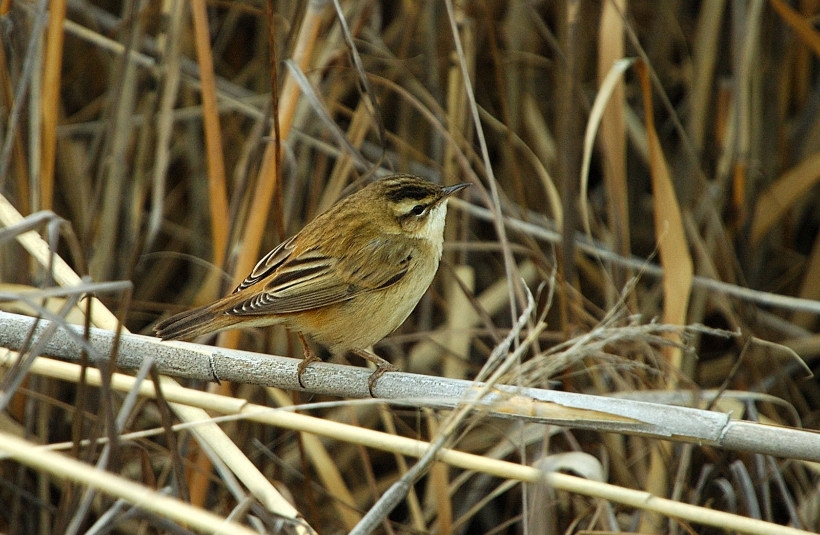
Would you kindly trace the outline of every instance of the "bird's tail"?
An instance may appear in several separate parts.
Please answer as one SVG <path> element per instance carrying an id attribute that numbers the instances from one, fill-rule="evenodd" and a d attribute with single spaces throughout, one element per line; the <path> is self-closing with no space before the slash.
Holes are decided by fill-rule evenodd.
<path id="1" fill-rule="evenodd" d="M 208 305 L 183 312 L 160 321 L 154 328 L 156 335 L 163 340 L 185 340 L 231 328 L 241 319 L 227 314 L 213 305 Z"/>

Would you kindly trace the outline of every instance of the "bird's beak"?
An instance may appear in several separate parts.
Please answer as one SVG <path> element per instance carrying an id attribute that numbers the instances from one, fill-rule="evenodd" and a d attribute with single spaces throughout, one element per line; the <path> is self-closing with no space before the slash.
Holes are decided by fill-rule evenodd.
<path id="1" fill-rule="evenodd" d="M 442 198 L 445 198 L 471 185 L 470 183 L 462 183 L 442 188 L 442 194 L 443 192 Z"/>

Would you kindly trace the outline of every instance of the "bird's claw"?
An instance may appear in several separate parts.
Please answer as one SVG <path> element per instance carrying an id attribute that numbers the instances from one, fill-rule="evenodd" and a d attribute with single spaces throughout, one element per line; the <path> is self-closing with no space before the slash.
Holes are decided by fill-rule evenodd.
<path id="1" fill-rule="evenodd" d="M 379 379 L 383 375 L 388 372 L 397 371 L 398 369 L 397 367 L 385 361 L 384 363 L 379 363 L 376 370 L 369 376 L 368 381 L 368 389 L 370 396 L 374 398 L 376 397 L 373 392 L 376 383 Z"/>

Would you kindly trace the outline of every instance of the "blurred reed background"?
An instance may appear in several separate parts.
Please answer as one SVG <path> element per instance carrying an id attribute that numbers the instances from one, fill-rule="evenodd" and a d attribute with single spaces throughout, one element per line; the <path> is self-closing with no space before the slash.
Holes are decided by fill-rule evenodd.
<path id="1" fill-rule="evenodd" d="M 544 319 L 546 326 L 506 383 L 600 394 L 661 390 L 671 394 L 725 388 L 738 416 L 817 429 L 820 386 L 787 350 L 755 340 L 784 344 L 816 370 L 820 346 L 816 300 L 820 298 L 820 189 L 820 96 L 816 2 L 754 1 L 452 2 L 339 2 L 350 33 L 347 39 L 332 1 L 0 1 L 0 192 L 22 216 L 52 211 L 66 221 L 56 251 L 92 281 L 132 281 L 133 290 L 97 294 L 130 331 L 149 334 L 157 317 L 214 299 L 233 288 L 259 257 L 345 194 L 387 172 L 411 172 L 444 184 L 473 182 L 466 199 L 451 203 L 444 261 L 432 288 L 406 324 L 374 349 L 408 372 L 472 379 L 526 305 L 521 280 L 535 293 L 537 308 L 521 339 Z M 810 530 L 820 530 L 818 467 L 801 462 L 626 436 L 521 424 L 475 416 L 452 444 L 459 449 L 527 464 L 564 451 L 592 454 L 609 483 Z M 720 532 L 563 491 L 543 496 L 517 482 L 437 465 L 379 528 L 394 533 L 589 533 L 620 530 L 663 533 Z M 345 442 L 309 440 L 298 433 L 240 419 L 221 427 L 320 534 L 348 532 L 409 461 Z M 169 485 L 194 504 L 226 517 L 239 506 L 231 484 L 183 429 L 171 444 L 165 435 L 122 443 L 108 469 L 159 489 Z M 33 376 L 13 388 L 0 428 L 43 444 L 101 436 L 111 407 L 93 401 L 122 395 Z M 8 533 L 85 532 L 113 506 L 102 496 L 76 511 L 83 487 L 0 460 L 0 531 Z M 339 404 L 311 414 L 419 439 L 430 439 L 444 415 L 435 411 Z M 21 311 L 13 293 L 50 285 L 48 271 L 13 240 L 18 231 L 0 235 L 0 308 Z M 302 356 L 296 339 L 274 327 L 219 336 L 222 345 L 281 355 Z M 218 392 L 266 405 L 339 400 L 238 384 L 222 384 Z M 112 517 L 104 529 L 117 533 L 186 532 L 146 513 Z M 665 345 L 636 327 L 655 321 L 675 325 L 701 324 L 739 334 L 672 334 Z M 134 406 L 124 432 L 163 426 L 161 404 L 147 400 Z M 556 345 L 602 326 L 612 329 L 612 338 L 580 351 L 555 354 Z M 72 456 L 95 463 L 100 449 L 76 446 Z M 280 525 L 246 503 L 269 529 Z M 780 402 L 761 401 L 754 393 L 768 393 Z"/>

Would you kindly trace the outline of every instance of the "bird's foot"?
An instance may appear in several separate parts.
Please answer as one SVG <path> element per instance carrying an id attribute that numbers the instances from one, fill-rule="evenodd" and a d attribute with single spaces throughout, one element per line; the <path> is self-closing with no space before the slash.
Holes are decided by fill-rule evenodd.
<path id="1" fill-rule="evenodd" d="M 302 380 L 302 376 L 308 365 L 313 362 L 321 360 L 311 349 L 306 341 L 300 333 L 299 338 L 303 346 L 304 353 L 303 354 L 303 360 L 299 364 L 297 368 L 297 379 L 300 387 L 304 389 L 305 387 Z"/>
<path id="2" fill-rule="evenodd" d="M 381 376 L 388 372 L 397 371 L 398 368 L 386 360 L 368 351 L 362 350 L 352 350 L 355 354 L 377 365 L 376 370 L 372 373 L 368 379 L 368 389 L 371 397 L 376 397 L 373 392 L 376 383 Z"/>

